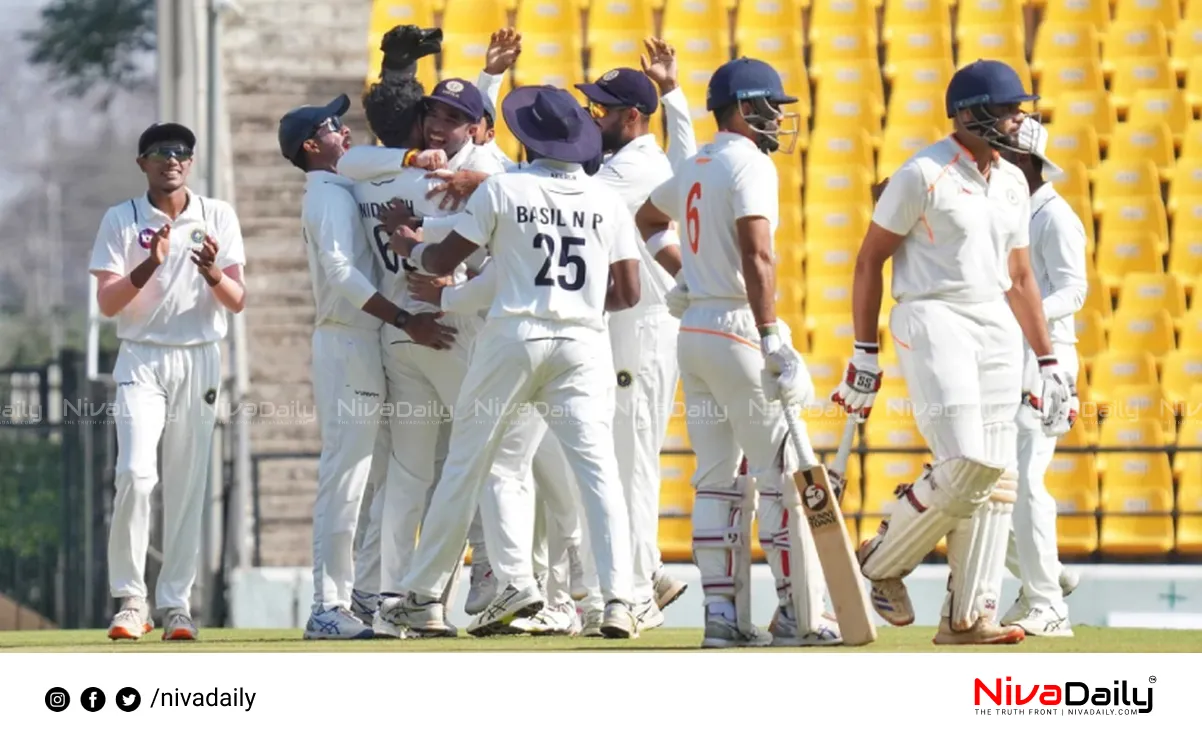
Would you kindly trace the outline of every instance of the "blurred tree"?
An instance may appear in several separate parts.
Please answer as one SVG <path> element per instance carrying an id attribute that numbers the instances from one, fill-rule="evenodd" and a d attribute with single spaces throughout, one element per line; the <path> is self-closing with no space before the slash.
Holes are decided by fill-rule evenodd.
<path id="1" fill-rule="evenodd" d="M 32 47 L 29 62 L 48 67 L 53 81 L 64 83 L 72 95 L 81 96 L 98 86 L 128 89 L 146 82 L 146 69 L 137 63 L 138 55 L 155 50 L 155 0 L 52 0 L 40 11 L 41 27 L 21 35 Z"/>

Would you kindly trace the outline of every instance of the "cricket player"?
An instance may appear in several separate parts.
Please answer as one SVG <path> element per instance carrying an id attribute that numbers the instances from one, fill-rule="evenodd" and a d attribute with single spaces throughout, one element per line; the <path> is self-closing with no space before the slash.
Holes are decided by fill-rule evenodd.
<path id="1" fill-rule="evenodd" d="M 1028 344 L 1024 350 L 1023 401 L 1017 412 L 1018 497 L 1014 509 L 1008 565 L 1022 583 L 1018 599 L 1002 619 L 1002 624 L 1021 627 L 1028 636 L 1069 637 L 1073 635 L 1065 598 L 1077 586 L 1076 574 L 1065 570 L 1059 560 L 1056 533 L 1057 504 L 1044 485 L 1044 477 L 1054 455 L 1057 438 L 1044 432 L 1039 409 L 1039 374 L 1035 355 Z M 1014 163 L 1024 175 L 1031 194 L 1030 263 L 1039 288 L 1054 353 L 1071 384 L 1079 372 L 1074 316 L 1084 305 L 1088 288 L 1086 268 L 1086 235 L 1080 219 L 1047 179 L 1064 172 L 1046 156 L 1048 133 L 1040 123 L 1028 117 L 1018 129 L 1016 150 L 1002 149 L 1001 156 Z M 1077 412 L 1070 410 L 1070 426 Z"/>
<path id="2" fill-rule="evenodd" d="M 373 631 L 350 611 L 354 578 L 353 544 L 361 500 L 367 485 L 386 388 L 378 338 L 383 323 L 406 325 L 427 342 L 451 340 L 429 313 L 414 317 L 376 291 L 371 253 L 359 225 L 352 181 L 335 173 L 335 165 L 350 145 L 350 133 L 339 118 L 349 109 L 350 99 L 344 95 L 324 106 L 302 106 L 286 113 L 279 123 L 280 154 L 307 174 L 302 210 L 302 233 L 305 239 L 316 308 L 316 325 L 313 337 L 313 384 L 323 442 L 317 496 L 314 507 L 314 606 L 304 634 L 305 639 L 367 639 Z"/>
<path id="3" fill-rule="evenodd" d="M 151 495 L 159 479 L 157 465 L 159 438 L 170 473 L 162 488 L 164 541 L 163 563 L 156 587 L 156 608 L 164 614 L 164 640 L 195 640 L 198 634 L 188 603 L 198 568 L 204 502 L 221 377 L 220 342 L 227 334 L 227 311 L 242 312 L 246 297 L 242 269 L 246 259 L 239 222 L 229 203 L 197 195 L 186 186 L 197 140 L 192 131 L 178 123 L 157 123 L 144 131 L 138 141 L 137 162 L 147 179 L 147 192 L 108 209 L 95 240 L 89 269 L 98 282 L 97 301 L 102 315 L 117 318 L 117 335 L 122 341 L 112 377 L 117 385 L 115 495 L 108 547 L 110 592 L 122 602 L 107 631 L 110 639 L 139 639 L 153 628 L 144 571 L 150 532 Z"/>
<path id="4" fill-rule="evenodd" d="M 919 427 L 933 454 L 933 467 L 911 487 L 900 489 L 889 520 L 858 550 L 863 574 L 872 581 L 873 606 L 890 624 L 911 624 L 914 611 L 902 580 L 945 535 L 948 541 L 949 583 L 936 644 L 1020 643 L 1023 629 L 997 625 L 997 609 L 1005 551 L 1018 484 L 1015 420 L 1022 390 L 1022 335 L 1036 353 L 1044 430 L 1057 434 L 1067 430 L 1071 389 L 1051 345 L 1038 285 L 1028 257 L 1030 209 L 1029 187 L 1020 170 L 997 153 L 1009 147 L 1025 117 L 1019 105 L 1038 98 L 1026 92 L 1018 75 L 1004 63 L 982 59 L 955 72 L 946 93 L 946 109 L 955 133 L 915 154 L 892 176 L 882 192 L 857 259 L 853 291 L 855 351 L 833 399 L 850 413 L 868 416 L 880 385 L 878 322 L 884 261 L 894 258 L 892 294 L 897 301 L 889 322 Z"/>
<path id="5" fill-rule="evenodd" d="M 842 641 L 836 624 L 824 618 L 824 582 L 815 546 L 806 528 L 802 545 L 791 545 L 788 536 L 789 509 L 801 501 L 791 474 L 805 463 L 818 463 L 808 440 L 790 443 L 785 415 L 813 398 L 813 384 L 802 358 L 792 347 L 790 329 L 776 319 L 773 234 L 778 222 L 777 172 L 768 152 L 791 151 L 797 134 L 797 114 L 783 114 L 782 107 L 798 100 L 784 92 L 779 74 L 763 61 L 741 58 L 720 66 L 708 83 L 707 108 L 716 118 L 720 133 L 653 192 L 636 217 L 650 252 L 672 237 L 665 235 L 671 220 L 686 227 L 687 249 L 682 250 L 682 277 L 690 300 L 681 320 L 678 353 L 688 413 L 689 436 L 697 457 L 692 541 L 705 595 L 705 647 L 836 644 Z M 749 586 L 739 576 L 749 571 L 749 518 L 743 519 L 744 497 L 737 478 L 743 454 L 760 491 L 760 538 L 776 581 L 779 603 L 768 634 L 750 622 Z M 796 462 L 799 447 L 806 462 Z M 790 560 L 801 574 L 791 574 Z M 793 603 L 797 590 L 805 596 Z"/>
<path id="6" fill-rule="evenodd" d="M 439 243 L 419 243 L 414 232 L 403 227 L 393 236 L 392 247 L 428 273 L 445 274 L 482 246 L 489 248 L 498 293 L 476 345 L 456 407 L 448 458 L 423 527 L 433 538 L 421 540 L 405 585 L 408 594 L 396 615 L 407 627 L 428 633 L 446 626 L 438 599 L 454 567 L 486 474 L 520 413 L 532 403 L 561 442 L 579 487 L 606 605 L 602 633 L 609 638 L 637 636 L 631 603 L 631 564 L 628 515 L 620 492 L 612 435 L 613 376 L 603 314 L 631 307 L 639 301 L 638 256 L 632 219 L 617 195 L 584 177 L 582 165 L 601 156 L 600 130 L 566 91 L 546 86 L 516 88 L 503 102 L 502 111 L 508 127 L 527 150 L 530 168 L 491 177 L 474 193 L 451 235 Z M 527 548 L 524 566 L 516 554 L 513 575 L 498 575 L 503 588 L 468 631 L 483 636 L 538 612 L 546 602 L 535 582 Z M 534 514 L 516 513 L 508 524 L 506 507 L 486 491 L 480 508 L 490 555 L 502 541 L 531 544 Z M 512 529 L 516 539 L 498 534 Z"/>

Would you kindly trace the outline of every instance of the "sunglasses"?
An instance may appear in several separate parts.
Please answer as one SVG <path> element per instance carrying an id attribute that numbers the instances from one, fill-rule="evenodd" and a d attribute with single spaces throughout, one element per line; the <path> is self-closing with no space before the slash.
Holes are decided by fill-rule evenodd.
<path id="1" fill-rule="evenodd" d="M 180 162 L 184 162 L 190 160 L 193 156 L 193 150 L 185 145 L 179 144 L 167 144 L 154 146 L 143 152 L 142 157 L 157 162 L 164 162 L 174 159 Z"/>
<path id="2" fill-rule="evenodd" d="M 624 110 L 630 107 L 609 107 L 593 101 L 589 101 L 588 110 L 591 116 L 595 119 L 599 119 L 604 118 L 614 111 Z"/>
<path id="3" fill-rule="evenodd" d="M 334 133 L 339 133 L 343 128 L 343 124 L 338 116 L 333 116 L 318 124 L 313 131 L 311 138 L 316 138 L 327 132 Z"/>

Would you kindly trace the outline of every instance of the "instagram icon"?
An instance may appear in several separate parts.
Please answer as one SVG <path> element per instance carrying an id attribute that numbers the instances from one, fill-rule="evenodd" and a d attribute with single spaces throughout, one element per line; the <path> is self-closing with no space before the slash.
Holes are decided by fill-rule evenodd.
<path id="1" fill-rule="evenodd" d="M 47 691 L 45 695 L 45 703 L 48 709 L 54 712 L 59 712 L 64 710 L 70 705 L 70 696 L 66 690 L 60 687 L 54 687 Z"/>

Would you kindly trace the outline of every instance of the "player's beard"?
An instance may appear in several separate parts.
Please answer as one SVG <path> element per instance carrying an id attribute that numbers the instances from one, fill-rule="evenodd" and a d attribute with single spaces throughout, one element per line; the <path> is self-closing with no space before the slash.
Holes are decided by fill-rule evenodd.
<path id="1" fill-rule="evenodd" d="M 619 128 L 615 127 L 611 129 L 601 128 L 602 151 L 606 153 L 615 153 L 628 143 L 623 138 L 622 132 Z"/>

